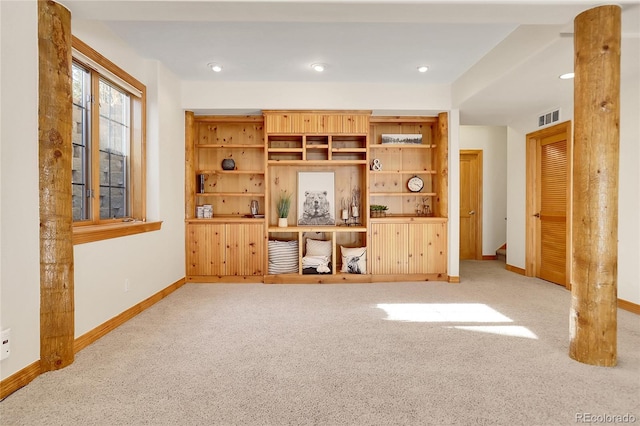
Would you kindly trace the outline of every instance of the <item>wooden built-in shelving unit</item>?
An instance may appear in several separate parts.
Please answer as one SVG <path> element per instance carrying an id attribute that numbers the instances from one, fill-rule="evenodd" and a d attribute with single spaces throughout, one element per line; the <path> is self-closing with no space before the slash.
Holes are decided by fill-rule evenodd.
<path id="1" fill-rule="evenodd" d="M 445 112 L 437 117 L 375 117 L 368 111 L 299 111 L 267 110 L 260 116 L 196 116 L 188 111 L 186 115 L 186 220 L 187 282 L 251 282 L 284 283 L 368 282 L 387 280 L 446 280 L 447 237 L 446 200 L 447 116 Z M 332 248 L 331 273 L 316 275 L 303 275 L 301 266 L 298 273 L 269 275 L 268 270 L 268 240 L 298 241 L 300 267 L 305 253 L 306 238 L 330 240 Z M 297 226 L 298 208 L 298 172 L 314 172 L 334 173 L 334 209 L 335 225 Z M 341 273 L 340 247 L 368 247 L 367 274 Z M 354 188 L 360 189 L 359 217 L 349 221 L 349 227 L 341 219 L 342 199 L 351 199 Z M 277 198 L 282 191 L 293 195 L 288 227 L 279 227 L 276 209 Z M 381 134 L 422 134 L 422 144 L 381 144 Z M 389 207 L 386 217 L 372 218 L 369 214 L 370 204 L 383 204 Z M 196 205 L 213 205 L 213 218 L 195 218 Z M 407 180 L 419 175 L 425 184 L 421 192 L 408 191 Z M 251 200 L 258 200 L 260 206 L 259 217 L 249 216 Z M 222 170 L 221 162 L 232 157 L 236 164 L 236 170 Z M 416 207 L 429 205 L 432 217 L 427 217 Z M 382 163 L 382 170 L 370 170 L 374 158 Z M 204 191 L 200 192 L 198 175 L 204 175 Z"/>

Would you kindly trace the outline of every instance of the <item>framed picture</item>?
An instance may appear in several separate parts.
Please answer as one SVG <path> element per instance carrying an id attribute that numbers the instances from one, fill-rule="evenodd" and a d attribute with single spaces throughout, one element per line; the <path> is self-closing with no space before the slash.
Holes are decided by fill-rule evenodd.
<path id="1" fill-rule="evenodd" d="M 331 226 L 335 225 L 335 189 L 334 182 L 335 176 L 334 172 L 298 172 L 298 225 L 310 225 Z"/>
<path id="2" fill-rule="evenodd" d="M 381 144 L 422 144 L 422 134 L 381 134 Z"/>

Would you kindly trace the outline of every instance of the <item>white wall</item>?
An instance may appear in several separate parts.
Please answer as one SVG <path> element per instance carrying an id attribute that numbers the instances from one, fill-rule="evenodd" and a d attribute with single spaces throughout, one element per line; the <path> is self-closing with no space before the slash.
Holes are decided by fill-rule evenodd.
<path id="1" fill-rule="evenodd" d="M 482 250 L 482 255 L 495 255 L 496 250 L 506 242 L 507 192 L 507 128 L 502 126 L 460 126 L 460 150 L 483 150 L 483 203 L 482 208 L 483 212 L 482 229 L 483 233 Z"/>
<path id="2" fill-rule="evenodd" d="M 0 18 L 2 69 L 0 85 L 2 93 L 0 100 L 2 126 L 0 132 L 2 213 L 1 232 L 0 327 L 12 329 L 11 356 L 0 363 L 0 377 L 4 378 L 38 360 L 40 355 L 39 316 L 40 299 L 39 256 L 39 224 L 37 78 L 38 61 L 37 44 L 37 6 L 35 1 L 23 2 L 10 2 L 0 1 Z"/>
<path id="3" fill-rule="evenodd" d="M 507 127 L 507 134 L 507 244 L 507 253 L 506 264 L 523 269 L 525 268 L 525 226 L 526 204 L 526 152 L 525 135 L 512 127 Z"/>
<path id="4" fill-rule="evenodd" d="M 143 59 L 100 23 L 95 22 L 77 21 L 72 19 L 72 33 L 139 80 L 147 86 L 147 193 L 148 219 L 164 221 L 160 231 L 74 246 L 76 311 L 76 338 L 132 306 L 185 276 L 184 229 L 184 114 L 180 107 L 180 82 L 170 71 L 157 62 Z M 125 293 L 125 279 L 129 280 L 130 290 Z M 102 261 L 105 257 L 110 261 L 106 264 Z"/>
<path id="5" fill-rule="evenodd" d="M 227 110 L 234 109 L 259 111 L 263 109 L 350 109 L 410 111 L 448 111 L 451 107 L 451 89 L 449 85 L 431 85 L 354 83 L 317 83 L 313 84 L 296 82 L 234 82 L 222 83 L 207 81 L 183 81 L 182 86 L 182 108 L 190 110 Z"/>
<path id="6" fill-rule="evenodd" d="M 75 336 L 80 336 L 178 280 L 184 277 L 184 114 L 180 106 L 180 82 L 172 73 L 158 63 L 141 58 L 99 23 L 74 21 L 72 16 L 72 32 L 95 49 L 148 86 L 148 135 L 147 139 L 149 192 L 147 202 L 150 219 L 164 221 L 160 231 L 74 246 L 75 283 Z M 40 301 L 39 250 L 38 142 L 37 69 L 37 5 L 35 1 L 10 2 L 0 1 L 2 72 L 0 77 L 2 96 L 1 100 L 0 189 L 2 194 L 0 235 L 1 249 L 0 315 L 2 328 L 12 328 L 12 355 L 1 363 L 0 379 L 4 379 L 39 359 L 39 307 Z M 124 291 L 124 278 L 130 279 L 131 287 L 129 292 Z"/>
<path id="7" fill-rule="evenodd" d="M 628 64 L 625 60 L 624 52 L 633 49 L 640 52 L 640 38 L 623 38 L 621 65 L 623 69 L 635 68 L 636 72 L 628 74 L 623 71 L 621 81 L 620 149 L 618 211 L 618 298 L 640 304 L 640 153 L 640 74 L 638 70 L 640 64 Z"/>

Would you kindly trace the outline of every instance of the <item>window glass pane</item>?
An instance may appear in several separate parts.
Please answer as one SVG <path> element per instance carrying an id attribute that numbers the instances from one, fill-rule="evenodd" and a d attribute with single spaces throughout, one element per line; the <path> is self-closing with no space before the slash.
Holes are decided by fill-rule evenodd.
<path id="1" fill-rule="evenodd" d="M 87 72 L 81 67 L 74 63 L 72 66 L 72 75 L 73 79 L 72 88 L 72 102 L 75 104 L 82 104 L 86 98 L 85 96 L 85 80 L 90 77 Z"/>
<path id="2" fill-rule="evenodd" d="M 100 219 L 119 218 L 128 216 L 127 189 L 127 158 L 119 154 L 100 151 Z"/>
<path id="3" fill-rule="evenodd" d="M 126 93 L 106 81 L 100 80 L 100 127 L 99 131 L 100 137 L 100 219 L 128 217 L 128 207 L 128 177 L 127 168 L 130 138 L 130 98 Z"/>
<path id="4" fill-rule="evenodd" d="M 72 151 L 73 155 L 72 162 L 72 215 L 74 221 L 85 220 L 89 219 L 90 211 L 87 195 L 88 195 L 90 169 L 88 160 L 90 139 L 89 126 L 88 102 L 90 90 L 90 74 L 86 70 L 74 63 L 72 64 L 72 97 L 73 101 L 72 112 Z"/>

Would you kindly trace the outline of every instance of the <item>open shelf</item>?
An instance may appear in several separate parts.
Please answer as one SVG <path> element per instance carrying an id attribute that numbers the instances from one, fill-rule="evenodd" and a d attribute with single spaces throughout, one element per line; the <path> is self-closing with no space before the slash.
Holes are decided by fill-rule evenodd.
<path id="1" fill-rule="evenodd" d="M 187 224 L 195 224 L 218 223 L 262 223 L 266 220 L 263 218 L 258 218 L 246 217 L 242 215 L 215 215 L 211 218 L 197 218 L 185 220 Z"/>
<path id="2" fill-rule="evenodd" d="M 366 233 L 368 228 L 364 225 L 359 226 L 291 226 L 286 227 L 270 226 L 268 228 L 268 233 L 290 233 L 315 232 L 326 233 L 355 232 Z"/>
<path id="3" fill-rule="evenodd" d="M 437 148 L 437 145 L 429 144 L 373 144 L 369 146 L 372 149 L 377 149 L 384 148 L 391 149 L 398 148 L 405 149 L 409 148 L 414 149 L 433 149 Z"/>
<path id="4" fill-rule="evenodd" d="M 387 170 L 375 171 L 373 170 L 369 172 L 374 175 L 379 174 L 394 174 L 409 175 L 430 174 L 434 174 L 438 173 L 434 170 Z"/>
<path id="5" fill-rule="evenodd" d="M 196 170 L 196 174 L 207 174 L 211 175 L 216 174 L 243 174 L 260 175 L 264 175 L 265 173 L 264 171 L 258 170 Z"/>
<path id="6" fill-rule="evenodd" d="M 266 195 L 262 193 L 255 193 L 235 192 L 237 193 L 231 192 L 221 192 L 219 193 L 195 193 L 195 196 L 200 197 L 263 197 Z"/>
<path id="7" fill-rule="evenodd" d="M 438 195 L 434 192 L 427 193 L 425 192 L 371 192 L 369 195 L 372 197 L 380 196 L 381 197 L 387 197 L 392 196 L 390 197 L 406 196 L 417 197 L 422 196 L 426 197 L 427 196 L 434 196 Z"/>
<path id="8" fill-rule="evenodd" d="M 334 166 L 345 165 L 363 165 L 367 164 L 367 160 L 300 160 L 273 160 L 269 159 L 268 164 L 273 165 L 293 165 L 298 166 L 302 165 L 307 166 L 325 166 L 330 165 Z"/>
<path id="9" fill-rule="evenodd" d="M 195 147 L 199 149 L 217 149 L 226 148 L 224 149 L 230 148 L 239 149 L 254 148 L 264 150 L 264 144 L 196 144 Z"/>

